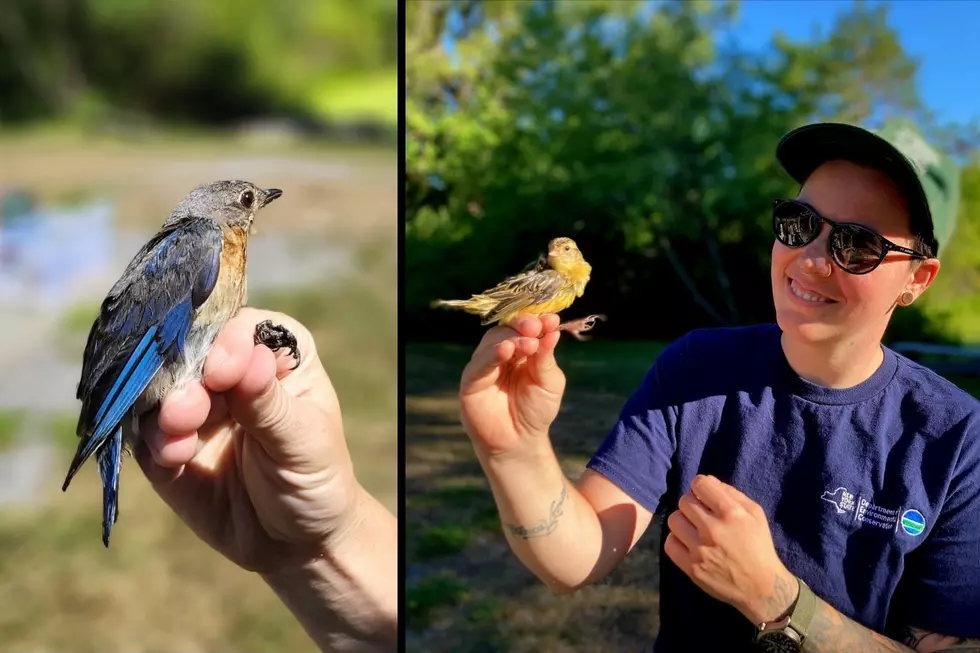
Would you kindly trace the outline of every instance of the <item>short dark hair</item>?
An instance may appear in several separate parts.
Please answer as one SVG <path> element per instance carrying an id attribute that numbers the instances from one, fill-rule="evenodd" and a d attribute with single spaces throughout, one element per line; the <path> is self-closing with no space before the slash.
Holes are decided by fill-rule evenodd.
<path id="1" fill-rule="evenodd" d="M 935 258 L 935 252 L 928 239 L 920 234 L 915 234 L 911 249 L 930 258 Z"/>

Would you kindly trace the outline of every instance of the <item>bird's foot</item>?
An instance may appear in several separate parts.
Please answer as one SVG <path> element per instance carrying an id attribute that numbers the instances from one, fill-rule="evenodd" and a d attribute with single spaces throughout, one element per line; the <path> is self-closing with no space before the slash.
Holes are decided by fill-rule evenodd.
<path id="1" fill-rule="evenodd" d="M 596 320 L 606 321 L 606 316 L 601 314 L 597 314 L 573 320 L 560 324 L 558 329 L 566 331 L 578 340 L 583 341 L 590 339 L 590 337 L 581 335 L 582 333 L 590 330 L 594 327 Z"/>
<path id="2" fill-rule="evenodd" d="M 255 344 L 262 344 L 266 346 L 274 352 L 284 348 L 288 348 L 290 354 L 295 358 L 296 362 L 292 369 L 296 369 L 300 365 L 301 355 L 298 349 L 298 343 L 296 337 L 285 327 L 281 325 L 275 325 L 270 320 L 266 320 L 256 325 L 254 340 Z"/>

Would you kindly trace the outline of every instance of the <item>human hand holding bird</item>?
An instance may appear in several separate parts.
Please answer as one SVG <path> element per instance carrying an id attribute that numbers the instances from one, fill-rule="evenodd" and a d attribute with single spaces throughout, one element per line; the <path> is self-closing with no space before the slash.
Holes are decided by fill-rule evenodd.
<path id="1" fill-rule="evenodd" d="M 433 307 L 458 308 L 482 318 L 481 325 L 485 326 L 497 323 L 503 326 L 509 325 L 521 314 L 528 314 L 537 317 L 550 313 L 558 313 L 570 307 L 575 300 L 583 295 L 586 286 L 590 279 L 592 267 L 584 258 L 577 244 L 571 238 L 559 237 L 549 241 L 547 255 L 543 255 L 528 265 L 520 272 L 506 279 L 492 288 L 464 300 L 437 300 L 432 303 Z M 562 323 L 557 328 L 568 332 L 579 340 L 586 340 L 581 334 L 592 329 L 597 319 L 605 320 L 605 315 L 591 315 L 586 317 Z"/>
<path id="2" fill-rule="evenodd" d="M 143 416 L 142 441 L 135 458 L 160 497 L 204 542 L 242 568 L 258 573 L 291 610 L 321 650 L 393 650 L 398 638 L 397 519 L 357 480 L 348 447 L 338 397 L 320 359 L 310 330 L 288 315 L 244 307 L 219 334 L 205 362 L 202 380 L 166 394 L 158 410 Z M 263 324 L 281 324 L 294 335 L 303 359 L 297 367 L 288 351 L 275 355 L 255 342 L 255 334 Z"/>
<path id="3" fill-rule="evenodd" d="M 480 458 L 516 457 L 532 460 L 547 446 L 549 428 L 558 414 L 567 379 L 553 355 L 560 336 L 558 315 L 545 313 L 540 318 L 530 315 L 520 315 L 508 326 L 495 326 L 487 330 L 462 373 L 459 388 L 462 422 Z"/>
<path id="4" fill-rule="evenodd" d="M 189 384 L 165 396 L 158 410 L 145 415 L 141 427 L 143 442 L 135 457 L 156 491 L 202 540 L 245 569 L 267 572 L 320 553 L 338 533 L 348 534 L 357 505 L 376 504 L 356 481 L 346 442 L 338 397 L 318 356 L 312 334 L 300 323 L 284 314 L 244 307 L 221 331 L 205 362 L 202 381 Z M 304 356 L 298 367 L 286 351 L 276 356 L 253 340 L 258 326 L 267 323 L 283 324 L 294 335 Z"/>

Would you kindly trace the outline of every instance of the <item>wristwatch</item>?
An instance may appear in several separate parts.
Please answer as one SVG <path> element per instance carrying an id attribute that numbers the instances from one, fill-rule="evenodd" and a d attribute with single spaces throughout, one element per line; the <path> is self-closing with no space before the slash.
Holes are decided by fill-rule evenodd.
<path id="1" fill-rule="evenodd" d="M 801 579 L 797 578 L 799 585 L 799 591 L 797 599 L 791 608 L 789 614 L 773 622 L 764 622 L 758 626 L 758 631 L 755 640 L 758 650 L 767 653 L 801 653 L 810 623 L 814 615 L 816 606 L 816 598 L 810 589 Z"/>

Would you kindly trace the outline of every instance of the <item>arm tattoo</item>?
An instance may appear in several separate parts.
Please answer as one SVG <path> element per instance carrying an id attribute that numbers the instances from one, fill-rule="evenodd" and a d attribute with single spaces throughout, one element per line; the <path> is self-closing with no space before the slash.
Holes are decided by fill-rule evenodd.
<path id="1" fill-rule="evenodd" d="M 768 596 L 764 598 L 764 603 L 770 613 L 779 615 L 769 620 L 776 621 L 784 618 L 790 614 L 795 606 L 799 595 L 799 585 L 795 582 L 787 585 L 781 576 L 776 575 L 773 584 L 772 593 Z"/>
<path id="2" fill-rule="evenodd" d="M 908 646 L 918 651 L 921 645 L 923 651 L 928 651 L 932 653 L 980 653 L 980 639 L 946 636 L 941 634 L 909 626 L 906 626 L 902 632 L 902 642 Z"/>
<path id="3" fill-rule="evenodd" d="M 928 632 L 924 632 L 906 625 L 901 634 L 901 642 L 914 649 L 919 645 L 925 636 L 929 634 Z"/>
<path id="4" fill-rule="evenodd" d="M 563 483 L 560 497 L 551 503 L 550 514 L 548 520 L 543 519 L 530 526 L 524 526 L 516 524 L 504 523 L 504 526 L 516 537 L 523 539 L 528 539 L 545 536 L 551 533 L 556 529 L 559 518 L 562 516 L 563 505 L 567 496 L 567 488 Z"/>
<path id="5" fill-rule="evenodd" d="M 809 630 L 804 648 L 807 653 L 843 653 L 853 651 L 864 651 L 870 653 L 896 652 L 907 653 L 919 652 L 924 653 L 980 653 L 980 640 L 953 637 L 909 627 L 900 634 L 900 641 L 893 640 L 863 626 L 840 613 L 825 602 L 818 599 L 818 606 Z"/>
<path id="6" fill-rule="evenodd" d="M 845 653 L 859 651 L 870 653 L 883 653 L 888 652 L 913 653 L 913 649 L 865 627 L 842 614 L 824 601 L 818 598 L 816 611 L 808 632 L 804 648 L 807 653 Z"/>

